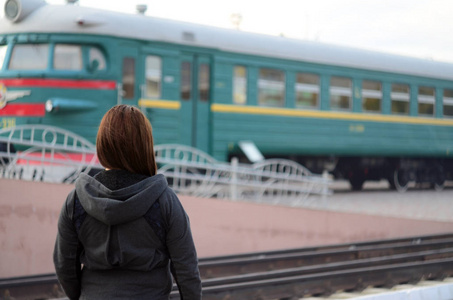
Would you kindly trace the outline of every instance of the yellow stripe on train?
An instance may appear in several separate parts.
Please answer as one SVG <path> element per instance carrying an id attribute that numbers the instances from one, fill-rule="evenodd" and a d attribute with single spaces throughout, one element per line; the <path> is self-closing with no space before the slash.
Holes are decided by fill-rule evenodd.
<path id="1" fill-rule="evenodd" d="M 178 101 L 162 100 L 158 100 L 140 99 L 138 103 L 139 107 L 155 108 L 166 109 L 179 110 L 182 104 Z"/>
<path id="2" fill-rule="evenodd" d="M 345 120 L 360 121 L 383 122 L 403 123 L 412 124 L 420 124 L 444 126 L 453 126 L 453 119 L 440 119 L 420 117 L 389 115 L 379 115 L 359 113 L 324 111 L 316 111 L 268 107 L 245 106 L 221 104 L 212 104 L 211 109 L 213 112 L 222 113 L 255 114 L 256 115 L 267 115 L 293 117 L 304 117 L 315 118 L 332 119 Z"/>

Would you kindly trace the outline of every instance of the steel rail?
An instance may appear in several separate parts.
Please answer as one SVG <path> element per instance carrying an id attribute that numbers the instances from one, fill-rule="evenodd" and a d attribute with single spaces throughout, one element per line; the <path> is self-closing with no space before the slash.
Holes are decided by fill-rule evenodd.
<path id="1" fill-rule="evenodd" d="M 240 274 L 259 272 L 289 268 L 297 266 L 307 266 L 325 263 L 349 261 L 366 258 L 372 258 L 376 257 L 440 249 L 449 248 L 453 245 L 453 238 L 447 238 L 439 240 L 430 240 L 423 243 L 415 244 L 391 244 L 366 246 L 353 249 L 335 250 L 304 251 L 285 254 L 268 255 L 263 257 L 228 259 L 215 261 L 199 262 L 200 275 L 205 278 L 221 277 Z"/>
<path id="2" fill-rule="evenodd" d="M 220 256 L 204 257 L 199 259 L 199 262 L 205 263 L 205 262 L 234 259 L 259 257 L 263 257 L 275 255 L 282 255 L 306 252 L 330 250 L 338 250 L 357 249 L 369 246 L 380 245 L 398 245 L 417 244 L 424 243 L 428 241 L 446 239 L 453 238 L 453 233 L 448 233 L 444 234 L 428 235 L 406 237 L 389 239 L 347 243 L 334 244 L 300 248 L 295 248 L 278 250 L 264 251 Z"/>
<path id="3" fill-rule="evenodd" d="M 453 258 L 453 248 L 427 251 L 405 254 L 399 254 L 386 256 L 348 261 L 335 262 L 316 265 L 299 267 L 276 270 L 223 277 L 209 278 L 203 280 L 203 287 L 214 286 L 251 281 L 270 279 L 282 278 L 286 277 L 312 274 L 344 270 L 377 266 L 413 262 L 413 263 L 446 258 Z"/>
<path id="4" fill-rule="evenodd" d="M 384 264 L 414 263 L 418 264 L 442 258 L 452 259 L 453 255 L 453 235 L 449 234 L 442 235 L 411 237 L 407 238 L 334 245 L 295 249 L 234 255 L 228 256 L 213 257 L 200 260 L 200 271 L 203 276 L 203 289 L 222 286 L 241 285 L 245 282 L 251 282 L 298 276 L 306 276 L 321 273 L 337 272 L 347 269 L 358 269 L 368 267 L 375 267 Z M 0 279 L 0 297 L 7 299 L 8 294 L 16 299 L 30 299 L 32 294 L 35 299 L 45 299 L 49 297 L 62 297 L 62 293 L 55 274 L 44 274 L 32 276 Z"/>
<path id="5" fill-rule="evenodd" d="M 409 283 L 414 283 L 424 279 L 437 279 L 453 276 L 453 258 L 428 261 L 403 263 L 327 272 L 305 275 L 300 275 L 252 281 L 245 281 L 236 283 L 210 286 L 203 288 L 203 300 L 209 300 L 232 299 L 238 300 L 297 299 L 307 296 L 328 295 L 338 291 L 346 291 L 361 290 L 369 286 L 380 287 L 382 286 L 391 287 L 398 284 Z M 179 299 L 179 295 L 174 291 L 169 299 Z"/>
<path id="6" fill-rule="evenodd" d="M 0 299 L 10 300 L 31 299 L 45 299 L 65 296 L 57 280 L 56 274 L 52 273 L 50 274 L 43 274 L 10 278 L 4 278 L 0 279 Z"/>

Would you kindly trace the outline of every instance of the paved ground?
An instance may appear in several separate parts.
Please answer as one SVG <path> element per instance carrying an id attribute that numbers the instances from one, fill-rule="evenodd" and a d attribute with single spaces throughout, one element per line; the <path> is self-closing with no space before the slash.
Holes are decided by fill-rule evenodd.
<path id="1" fill-rule="evenodd" d="M 181 201 L 191 219 L 191 225 L 198 253 L 200 257 L 304 247 L 319 245 L 344 243 L 453 232 L 453 187 L 440 192 L 423 189 L 411 189 L 403 194 L 377 186 L 367 186 L 364 192 L 353 193 L 349 191 L 347 184 L 339 182 L 334 184 L 335 194 L 327 197 L 310 197 L 299 203 L 299 207 L 268 205 L 221 199 L 211 199 L 180 196 Z M 52 255 L 60 210 L 67 195 L 74 186 L 68 185 L 0 179 L 0 252 L 2 256 L 0 263 L 0 278 L 45 273 L 53 272 Z"/>
<path id="2" fill-rule="evenodd" d="M 333 184 L 334 194 L 325 198 L 312 196 L 297 205 L 300 207 L 325 210 L 387 216 L 424 220 L 431 220 L 453 222 L 453 183 L 448 183 L 443 191 L 438 192 L 427 187 L 417 187 L 413 184 L 404 194 L 393 190 L 389 190 L 387 182 L 370 182 L 365 184 L 363 192 L 351 192 L 347 182 L 338 181 Z"/>

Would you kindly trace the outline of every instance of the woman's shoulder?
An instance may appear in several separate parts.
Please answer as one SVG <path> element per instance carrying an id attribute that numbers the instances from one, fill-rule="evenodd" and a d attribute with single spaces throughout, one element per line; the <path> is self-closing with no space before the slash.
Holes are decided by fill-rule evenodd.
<path id="1" fill-rule="evenodd" d="M 171 187 L 167 186 L 166 186 L 162 192 L 159 198 L 160 202 L 165 201 L 171 203 L 175 202 L 179 202 L 179 199 L 176 193 Z"/>
<path id="2" fill-rule="evenodd" d="M 165 211 L 172 211 L 176 210 L 183 209 L 181 202 L 178 196 L 174 190 L 169 186 L 166 186 L 165 188 L 159 197 L 158 201 L 159 201 L 160 205 L 163 209 Z"/>
<path id="3" fill-rule="evenodd" d="M 64 204 L 64 210 L 68 216 L 72 216 L 74 210 L 74 206 L 76 195 L 76 191 L 74 187 L 68 194 Z"/>

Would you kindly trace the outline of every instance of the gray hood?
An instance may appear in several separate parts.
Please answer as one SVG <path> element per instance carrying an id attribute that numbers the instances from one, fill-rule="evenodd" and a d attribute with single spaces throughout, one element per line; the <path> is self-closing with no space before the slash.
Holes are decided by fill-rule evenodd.
<path id="1" fill-rule="evenodd" d="M 128 187 L 116 190 L 111 190 L 89 175 L 82 173 L 76 181 L 76 192 L 82 206 L 89 215 L 105 224 L 110 226 L 132 221 L 143 216 L 164 191 L 167 187 L 167 182 L 164 176 L 160 174 L 150 177 Z"/>

